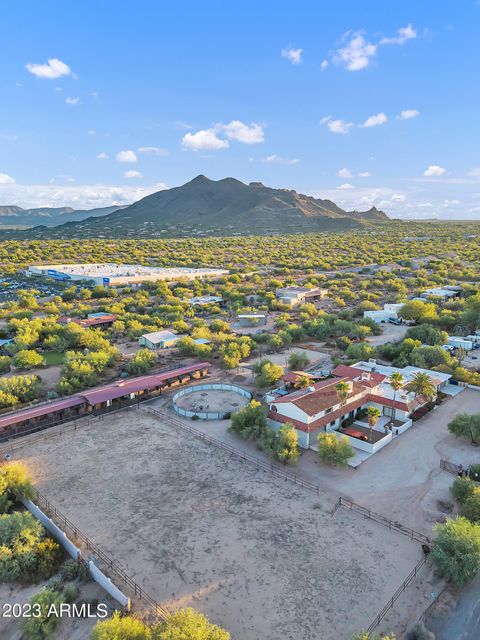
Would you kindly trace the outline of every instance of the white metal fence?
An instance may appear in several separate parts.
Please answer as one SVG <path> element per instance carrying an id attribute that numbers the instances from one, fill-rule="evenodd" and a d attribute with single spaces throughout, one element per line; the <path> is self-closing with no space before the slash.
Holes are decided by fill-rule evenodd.
<path id="1" fill-rule="evenodd" d="M 185 395 L 200 391 L 219 390 L 231 391 L 236 393 L 251 400 L 253 395 L 248 391 L 235 385 L 219 383 L 206 383 L 182 389 L 173 396 L 173 407 L 176 413 L 182 416 L 191 418 L 195 417 L 200 419 L 209 420 L 215 420 L 230 417 L 231 410 L 215 412 L 200 410 L 188 410 L 180 408 L 177 404 L 178 399 L 179 399 Z"/>

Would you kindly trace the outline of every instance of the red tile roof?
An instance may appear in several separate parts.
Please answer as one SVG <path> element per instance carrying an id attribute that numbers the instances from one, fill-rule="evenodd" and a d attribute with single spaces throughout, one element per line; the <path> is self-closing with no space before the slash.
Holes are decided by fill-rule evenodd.
<path id="1" fill-rule="evenodd" d="M 173 370 L 166 371 L 161 373 L 129 379 L 124 379 L 108 385 L 81 392 L 81 396 L 90 404 L 92 405 L 115 399 L 138 391 L 154 389 L 160 386 L 168 380 L 174 378 L 207 368 L 211 366 L 207 361 L 199 364 Z"/>
<path id="2" fill-rule="evenodd" d="M 377 372 L 369 372 L 353 367 L 342 364 L 335 366 L 331 373 L 336 376 L 347 377 L 358 382 L 364 386 L 371 388 L 380 384 L 388 377 Z"/>
<path id="3" fill-rule="evenodd" d="M 35 406 L 18 411 L 15 413 L 10 413 L 0 417 L 0 428 L 20 423 L 28 420 L 37 417 L 60 411 L 67 408 L 84 404 L 85 400 L 81 397 L 76 395 L 64 399 Z"/>

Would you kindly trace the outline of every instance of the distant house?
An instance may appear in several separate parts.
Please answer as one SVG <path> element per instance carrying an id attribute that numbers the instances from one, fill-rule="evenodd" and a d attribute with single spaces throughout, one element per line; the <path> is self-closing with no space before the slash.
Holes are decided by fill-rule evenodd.
<path id="1" fill-rule="evenodd" d="M 139 345 L 152 350 L 157 350 L 166 349 L 174 347 L 179 338 L 177 335 L 167 330 L 163 330 L 156 332 L 142 335 L 139 339 Z"/>
<path id="2" fill-rule="evenodd" d="M 214 305 L 223 306 L 225 302 L 221 296 L 203 295 L 205 296 L 201 296 L 193 297 L 188 300 L 188 303 L 193 306 L 206 306 L 214 304 Z"/>
<path id="3" fill-rule="evenodd" d="M 421 293 L 420 297 L 426 300 L 431 296 L 440 298 L 443 302 L 457 297 L 460 295 L 460 291 L 458 291 L 449 287 L 442 288 L 434 288 L 428 289 Z"/>
<path id="4" fill-rule="evenodd" d="M 211 340 L 204 338 L 196 338 L 195 340 L 194 338 L 194 343 L 198 345 L 207 345 L 211 343 Z"/>
<path id="5" fill-rule="evenodd" d="M 292 308 L 295 308 L 307 302 L 311 302 L 322 299 L 327 295 L 327 290 L 318 288 L 311 288 L 296 286 L 287 286 L 289 287 L 278 288 L 275 293 L 277 300 L 283 304 L 287 305 Z"/>
<path id="6" fill-rule="evenodd" d="M 117 319 L 117 314 L 99 313 L 97 314 L 89 314 L 87 318 L 83 319 L 64 316 L 59 317 L 57 321 L 59 324 L 66 325 L 73 322 L 84 328 L 93 328 L 106 329 L 110 328 Z"/>
<path id="7" fill-rule="evenodd" d="M 384 308 L 380 310 L 373 310 L 364 312 L 364 318 L 369 318 L 373 320 L 378 324 L 388 322 L 389 319 L 396 320 L 398 319 L 398 314 L 399 310 L 403 307 L 403 303 L 391 303 L 387 304 L 384 304 Z"/>

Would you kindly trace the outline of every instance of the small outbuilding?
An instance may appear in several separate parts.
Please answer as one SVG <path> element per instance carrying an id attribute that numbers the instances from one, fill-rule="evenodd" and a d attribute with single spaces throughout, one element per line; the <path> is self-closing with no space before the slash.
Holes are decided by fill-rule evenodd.
<path id="1" fill-rule="evenodd" d="M 158 350 L 171 348 L 175 346 L 179 338 L 177 335 L 167 330 L 163 330 L 156 332 L 142 335 L 139 339 L 139 345 L 152 350 Z"/>

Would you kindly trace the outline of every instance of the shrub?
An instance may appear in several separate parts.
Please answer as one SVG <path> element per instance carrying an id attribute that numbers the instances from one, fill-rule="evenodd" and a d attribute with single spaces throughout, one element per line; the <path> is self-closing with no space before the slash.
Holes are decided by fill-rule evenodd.
<path id="1" fill-rule="evenodd" d="M 471 480 L 467 478 L 461 477 L 457 477 L 454 481 L 450 489 L 454 497 L 462 504 L 464 503 L 466 499 L 470 496 L 474 489 L 477 484 Z"/>
<path id="2" fill-rule="evenodd" d="M 51 538 L 47 538 L 45 530 L 40 523 L 29 512 L 15 512 L 11 514 L 0 515 L 0 581 L 28 580 L 40 577 L 45 578 L 52 574 L 57 564 L 60 554 L 59 546 Z"/>
<path id="3" fill-rule="evenodd" d="M 28 499 L 32 499 L 34 494 L 32 483 L 27 467 L 22 462 L 11 462 L 0 467 L 0 513 L 4 513 L 8 511 L 14 501 L 18 500 L 21 495 Z"/>
<path id="4" fill-rule="evenodd" d="M 90 578 L 90 573 L 89 573 L 87 565 L 79 561 L 72 558 L 68 558 L 64 563 L 62 569 L 62 578 L 68 581 L 78 578 L 83 582 L 87 582 Z"/>
<path id="5" fill-rule="evenodd" d="M 126 370 L 131 374 L 136 375 L 142 374 L 146 372 L 154 366 L 157 362 L 157 358 L 156 354 L 148 349 L 140 349 L 130 361 L 126 366 Z"/>
<path id="6" fill-rule="evenodd" d="M 211 623 L 206 616 L 198 612 L 191 608 L 186 608 L 176 612 L 169 617 L 166 623 L 161 623 L 153 628 L 153 636 L 155 640 L 230 640 L 230 634 L 225 630 L 218 626 Z M 95 637 L 94 640 L 100 640 Z"/>
<path id="7" fill-rule="evenodd" d="M 405 640 L 435 640 L 435 634 L 428 630 L 423 623 L 417 623 L 406 635 Z"/>
<path id="8" fill-rule="evenodd" d="M 71 583 L 66 585 L 63 591 L 63 595 L 65 602 L 69 603 L 73 603 L 77 598 L 79 593 L 79 589 L 78 588 L 75 584 Z"/>
<path id="9" fill-rule="evenodd" d="M 40 354 L 33 350 L 26 350 L 19 350 L 13 357 L 13 363 L 16 368 L 21 369 L 28 369 L 41 366 L 45 363 L 44 358 Z"/>
<path id="10" fill-rule="evenodd" d="M 92 631 L 91 640 L 150 640 L 151 636 L 150 629 L 142 622 L 134 617 L 128 616 L 121 617 L 119 613 L 115 612 L 111 618 L 103 621 L 98 621 Z"/>
<path id="11" fill-rule="evenodd" d="M 454 519 L 448 518 L 445 524 L 439 524 L 435 526 L 435 543 L 430 556 L 439 574 L 457 585 L 462 586 L 473 579 L 476 575 L 480 568 L 480 525 L 474 524 L 464 517 L 458 517 Z"/>
<path id="12" fill-rule="evenodd" d="M 245 439 L 255 439 L 260 441 L 265 434 L 266 426 L 266 417 L 265 412 L 260 402 L 252 400 L 247 406 L 232 415 L 232 421 L 229 430 L 234 433 Z"/>
<path id="13" fill-rule="evenodd" d="M 53 606 L 58 608 L 62 601 L 62 597 L 57 591 L 48 588 L 44 588 L 29 601 L 35 611 L 38 604 L 40 608 L 40 616 L 37 617 L 23 618 L 20 624 L 26 640 L 44 640 L 53 634 L 58 626 L 61 620 L 59 616 L 53 614 L 49 609 Z"/>
<path id="14" fill-rule="evenodd" d="M 318 448 L 318 454 L 321 461 L 330 464 L 342 466 L 348 466 L 348 460 L 355 455 L 354 449 L 350 444 L 347 436 L 343 435 L 339 440 L 336 433 L 320 433 L 317 438 Z"/>
<path id="15" fill-rule="evenodd" d="M 462 515 L 473 523 L 480 523 L 480 486 L 476 486 L 464 501 L 461 511 Z"/>
<path id="16" fill-rule="evenodd" d="M 298 444 L 298 435 L 295 429 L 289 424 L 284 424 L 280 429 L 278 433 L 278 438 L 276 444 L 276 457 L 282 462 L 286 464 L 289 463 L 296 463 L 300 455 L 300 452 Z"/>

